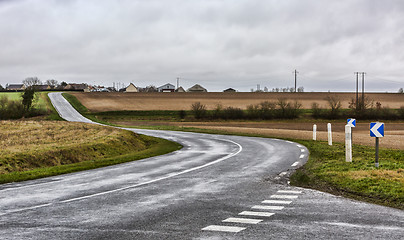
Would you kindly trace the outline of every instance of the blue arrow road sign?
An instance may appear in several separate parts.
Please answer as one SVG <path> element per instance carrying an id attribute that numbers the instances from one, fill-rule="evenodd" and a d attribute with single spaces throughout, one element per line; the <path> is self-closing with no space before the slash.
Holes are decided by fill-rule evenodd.
<path id="1" fill-rule="evenodd" d="M 378 122 L 373 122 L 371 123 L 370 124 L 370 136 L 373 137 L 384 137 L 384 123 Z"/>
<path id="2" fill-rule="evenodd" d="M 356 127 L 356 119 L 350 118 L 351 119 L 347 119 L 347 125 L 351 126 L 352 127 Z"/>

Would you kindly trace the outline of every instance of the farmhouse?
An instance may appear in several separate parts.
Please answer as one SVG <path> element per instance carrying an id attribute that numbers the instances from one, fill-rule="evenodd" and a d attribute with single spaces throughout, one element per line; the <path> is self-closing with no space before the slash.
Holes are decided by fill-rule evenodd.
<path id="1" fill-rule="evenodd" d="M 126 87 L 126 92 L 139 92 L 138 88 L 132 83 L 131 82 L 127 88 Z"/>
<path id="2" fill-rule="evenodd" d="M 236 92 L 236 90 L 232 88 L 229 88 L 223 91 L 224 92 Z"/>
<path id="3" fill-rule="evenodd" d="M 83 83 L 81 84 L 70 83 L 66 85 L 64 89 L 65 90 L 71 90 L 84 91 L 84 89 L 88 88 L 88 85 Z"/>
<path id="4" fill-rule="evenodd" d="M 204 88 L 198 84 L 195 85 L 187 90 L 187 92 L 207 92 L 207 89 Z"/>
<path id="5" fill-rule="evenodd" d="M 53 87 L 49 85 L 34 85 L 33 87 L 38 91 L 45 91 L 53 89 Z"/>
<path id="6" fill-rule="evenodd" d="M 11 91 L 23 91 L 25 88 L 23 84 L 10 84 L 6 86 L 6 90 Z"/>
<path id="7" fill-rule="evenodd" d="M 175 92 L 185 92 L 184 88 L 180 86 L 180 87 L 175 90 Z"/>
<path id="8" fill-rule="evenodd" d="M 175 90 L 175 86 L 169 83 L 166 84 L 157 88 L 158 90 L 158 92 L 174 92 Z"/>

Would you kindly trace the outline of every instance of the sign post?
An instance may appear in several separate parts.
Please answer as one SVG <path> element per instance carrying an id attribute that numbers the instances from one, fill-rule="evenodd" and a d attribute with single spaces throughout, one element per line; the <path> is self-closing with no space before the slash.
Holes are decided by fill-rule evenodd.
<path id="1" fill-rule="evenodd" d="M 384 137 L 384 123 L 378 122 L 373 122 L 371 123 L 370 124 L 370 136 L 376 138 L 376 142 L 375 146 L 376 150 L 375 157 L 375 165 L 378 169 L 379 165 L 379 138 Z"/>
<path id="2" fill-rule="evenodd" d="M 352 128 L 355 128 L 356 126 L 356 119 L 352 118 L 348 118 L 350 119 L 347 119 L 347 126 L 348 124 L 351 128 L 351 142 L 353 141 L 353 133 L 352 129 L 353 130 Z"/>

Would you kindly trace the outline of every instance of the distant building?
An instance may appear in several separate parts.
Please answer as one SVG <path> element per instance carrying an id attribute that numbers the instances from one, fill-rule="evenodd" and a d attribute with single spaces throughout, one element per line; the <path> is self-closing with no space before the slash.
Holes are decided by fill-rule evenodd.
<path id="1" fill-rule="evenodd" d="M 236 92 L 236 90 L 232 88 L 229 88 L 223 91 L 224 92 Z"/>
<path id="2" fill-rule="evenodd" d="M 168 83 L 164 85 L 157 88 L 158 90 L 158 92 L 174 92 L 175 90 L 175 86 L 172 84 Z"/>
<path id="3" fill-rule="evenodd" d="M 175 92 L 186 92 L 183 87 L 180 86 L 180 87 L 175 90 Z"/>
<path id="4" fill-rule="evenodd" d="M 53 88 L 52 86 L 48 85 L 35 85 L 32 87 L 38 91 L 43 91 L 52 90 Z"/>
<path id="5" fill-rule="evenodd" d="M 11 91 L 23 91 L 25 88 L 23 84 L 10 84 L 6 86 L 6 90 Z"/>
<path id="6" fill-rule="evenodd" d="M 64 90 L 69 90 L 84 91 L 87 87 L 88 89 L 88 85 L 83 83 L 81 84 L 70 83 L 68 84 L 64 87 Z"/>
<path id="7" fill-rule="evenodd" d="M 207 89 L 204 88 L 198 84 L 195 85 L 187 90 L 187 92 L 207 92 Z"/>
<path id="8" fill-rule="evenodd" d="M 139 89 L 132 83 L 131 82 L 127 88 L 126 87 L 126 92 L 139 92 Z"/>

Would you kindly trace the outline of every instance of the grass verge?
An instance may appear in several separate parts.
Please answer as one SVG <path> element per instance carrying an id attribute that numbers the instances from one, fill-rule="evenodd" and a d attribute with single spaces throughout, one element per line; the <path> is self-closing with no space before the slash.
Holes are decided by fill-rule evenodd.
<path id="1" fill-rule="evenodd" d="M 164 154 L 180 149 L 182 146 L 176 143 L 162 139 L 136 134 L 132 132 L 118 129 L 88 124 L 63 122 L 39 121 L 1 121 L 0 126 L 0 143 L 2 147 L 0 151 L 0 183 L 17 182 L 79 171 L 92 169 L 141 159 Z"/>

